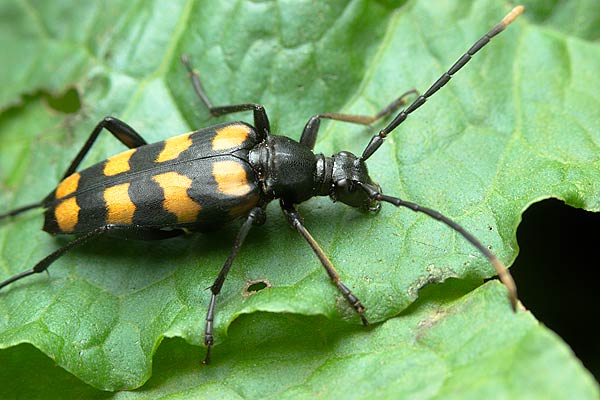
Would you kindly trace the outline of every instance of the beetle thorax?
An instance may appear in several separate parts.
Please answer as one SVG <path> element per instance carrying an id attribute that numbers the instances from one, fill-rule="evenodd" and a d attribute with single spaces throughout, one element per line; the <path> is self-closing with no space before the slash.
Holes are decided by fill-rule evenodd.
<path id="1" fill-rule="evenodd" d="M 270 135 L 265 141 L 259 144 L 249 152 L 249 161 L 253 168 L 258 172 L 264 193 L 269 199 L 278 198 L 297 204 L 315 196 L 315 177 L 317 160 L 313 152 L 305 146 L 287 137 Z"/>

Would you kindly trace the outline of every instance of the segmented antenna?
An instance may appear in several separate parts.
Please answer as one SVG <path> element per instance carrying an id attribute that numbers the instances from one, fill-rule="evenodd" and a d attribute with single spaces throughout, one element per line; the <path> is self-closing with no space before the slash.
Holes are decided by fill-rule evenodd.
<path id="1" fill-rule="evenodd" d="M 515 7 L 495 26 L 487 33 L 476 42 L 471 47 L 463 56 L 459 58 L 451 68 L 446 72 L 423 94 L 416 99 L 406 108 L 401 111 L 390 123 L 371 139 L 361 156 L 362 160 L 366 160 L 378 150 L 386 136 L 396 128 L 413 112 L 425 103 L 427 99 L 444 86 L 452 77 L 457 72 L 467 64 L 469 60 L 495 36 L 501 32 L 521 14 L 524 10 L 524 6 L 520 5 Z"/>
<path id="2" fill-rule="evenodd" d="M 459 224 L 435 210 L 420 205 L 413 202 L 403 200 L 399 198 L 382 194 L 376 187 L 359 182 L 359 186 L 374 200 L 387 202 L 396 206 L 407 208 L 415 212 L 425 214 L 432 218 L 445 224 L 458 233 L 487 258 L 494 268 L 500 280 L 507 287 L 509 300 L 514 311 L 517 311 L 518 298 L 516 285 L 507 267 L 486 247 L 474 236 Z"/>

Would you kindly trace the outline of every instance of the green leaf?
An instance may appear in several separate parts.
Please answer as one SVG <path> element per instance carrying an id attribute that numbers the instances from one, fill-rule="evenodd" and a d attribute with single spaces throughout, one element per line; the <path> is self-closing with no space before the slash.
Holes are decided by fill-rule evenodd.
<path id="1" fill-rule="evenodd" d="M 275 133 L 298 138 L 309 115 L 338 111 L 372 115 L 408 88 L 426 89 L 478 38 L 509 11 L 503 2 L 482 0 L 470 3 L 394 2 L 226 2 L 114 2 L 109 7 L 102 3 L 2 2 L 0 44 L 5 51 L 0 79 L 0 203 L 3 211 L 39 200 L 50 192 L 99 119 L 112 114 L 128 122 L 150 142 L 214 123 L 195 97 L 178 56 L 189 53 L 214 104 L 254 101 L 266 106 Z M 571 14 L 595 22 L 600 12 L 584 0 L 552 8 L 537 3 L 479 54 L 452 81 L 392 134 L 369 161 L 370 173 L 386 192 L 438 209 L 467 228 L 508 263 L 516 256 L 515 230 L 524 207 L 539 199 L 556 196 L 577 207 L 599 210 L 598 113 L 597 89 L 600 58 L 593 24 L 572 23 Z M 306 224 L 338 269 L 343 280 L 365 304 L 370 322 L 389 321 L 364 334 L 357 318 L 332 285 L 307 245 L 289 229 L 275 204 L 269 208 L 267 225 L 254 229 L 235 262 L 217 303 L 215 368 L 206 373 L 210 382 L 223 382 L 228 372 L 217 364 L 236 361 L 231 352 L 245 353 L 247 343 L 257 343 L 253 357 L 260 357 L 261 346 L 277 340 L 283 353 L 295 336 L 312 335 L 316 323 L 333 341 L 351 336 L 364 344 L 373 333 L 389 329 L 406 338 L 416 338 L 410 317 L 388 319 L 407 309 L 425 285 L 455 276 L 477 285 L 494 270 L 468 243 L 442 225 L 423 216 L 389 207 L 373 218 L 322 198 L 300 205 Z M 52 275 L 31 277 L 0 292 L 0 348 L 29 342 L 80 379 L 97 388 L 108 390 L 137 388 L 150 378 L 152 355 L 164 337 L 180 337 L 193 344 L 201 344 L 207 291 L 227 256 L 238 225 L 234 223 L 217 233 L 150 243 L 101 239 L 61 258 L 50 270 Z M 0 275 L 4 278 L 28 268 L 70 239 L 50 237 L 40 231 L 42 212 L 30 212 L 0 224 Z M 376 129 L 324 122 L 315 151 L 329 154 L 343 149 L 360 153 Z M 492 347 L 504 343 L 502 334 L 478 337 L 478 316 L 510 308 L 497 287 L 497 304 L 488 310 L 477 291 L 463 300 L 474 304 L 476 312 L 456 316 L 469 331 L 464 335 Z M 48 93 L 57 98 L 71 86 L 80 94 L 81 110 L 68 116 L 58 113 L 45 102 Z M 576 379 L 595 389 L 586 374 L 547 333 L 533 336 L 531 347 L 543 346 L 567 359 Z M 433 372 L 419 354 L 400 349 L 397 357 L 421 381 Z M 123 149 L 110 135 L 103 135 L 86 159 L 87 165 Z M 314 371 L 313 385 L 329 392 L 347 366 Z M 530 351 L 518 362 L 560 370 L 563 363 Z M 170 341 L 190 364 L 202 358 L 202 350 Z M 244 377 L 252 381 L 278 382 L 254 369 L 246 357 Z M 247 297 L 244 292 L 245 282 L 266 279 L 272 286 Z M 271 371 L 284 371 L 300 356 L 290 351 L 290 357 L 274 359 Z M 179 380 L 189 369 L 173 370 L 173 393 L 187 385 Z M 490 359 L 491 371 L 508 368 L 509 359 Z M 406 385 L 384 376 L 392 387 L 415 393 L 436 388 L 401 389 Z M 497 376 L 472 364 L 482 383 Z M 241 392 L 233 386 L 214 385 L 206 391 Z M 340 357 L 338 349 L 329 347 L 325 359 Z M 506 318 L 532 322 L 523 312 Z M 164 374 L 153 387 L 171 383 Z M 441 346 L 452 346 L 451 338 L 440 337 Z M 228 119 L 250 119 L 250 115 L 236 115 Z M 436 334 L 425 326 L 423 337 Z M 299 388 L 289 396 L 306 394 Z"/>
<path id="2" fill-rule="evenodd" d="M 450 281 L 424 289 L 418 301 L 399 316 L 367 330 L 322 317 L 258 313 L 242 316 L 231 325 L 228 346 L 219 347 L 218 357 L 211 366 L 203 366 L 192 356 L 198 349 L 179 340 L 166 340 L 156 353 L 153 377 L 138 391 L 117 393 L 109 398 L 121 399 L 156 398 L 167 399 L 260 398 L 275 399 L 331 397 L 334 392 L 337 397 L 354 399 L 375 398 L 479 399 L 483 398 L 532 399 L 597 398 L 598 391 L 593 380 L 574 359 L 569 349 L 554 335 L 527 313 L 514 314 L 506 305 L 504 287 L 493 281 L 462 297 L 473 288 L 457 280 Z M 18 364 L 0 352 L 0 362 L 7 367 L 7 387 L 16 398 L 107 398 L 107 393 L 96 392 L 50 364 L 29 348 L 23 348 L 20 355 L 29 355 L 36 363 L 26 359 Z M 63 388 L 57 382 L 69 385 Z"/>

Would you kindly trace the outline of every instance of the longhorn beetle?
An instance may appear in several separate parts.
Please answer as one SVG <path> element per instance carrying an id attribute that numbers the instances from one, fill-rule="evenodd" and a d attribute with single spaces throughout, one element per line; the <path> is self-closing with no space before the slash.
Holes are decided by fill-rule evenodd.
<path id="1" fill-rule="evenodd" d="M 51 234 L 74 234 L 76 238 L 47 256 L 30 269 L 17 274 L 0 283 L 0 289 L 24 277 L 45 271 L 55 261 L 67 252 L 101 235 L 151 240 L 171 238 L 190 231 L 205 231 L 238 219 L 243 221 L 228 257 L 213 284 L 206 317 L 204 342 L 207 348 L 204 362 L 208 364 L 213 343 L 213 324 L 216 300 L 231 266 L 252 226 L 262 224 L 266 221 L 265 207 L 276 198 L 288 222 L 309 244 L 333 283 L 367 326 L 365 307 L 342 281 L 331 262 L 305 226 L 295 206 L 315 196 L 326 196 L 360 210 L 376 212 L 384 202 L 425 214 L 445 224 L 460 234 L 488 259 L 507 288 L 512 307 L 516 310 L 517 298 L 515 283 L 503 263 L 472 235 L 455 222 L 436 211 L 396 197 L 385 195 L 368 174 L 366 162 L 381 146 L 385 138 L 430 97 L 441 88 L 482 48 L 524 11 L 523 6 L 517 6 L 477 42 L 423 94 L 419 95 L 407 108 L 401 110 L 390 123 L 371 139 L 359 157 L 347 151 L 342 151 L 329 157 L 313 153 L 321 120 L 326 119 L 368 125 L 397 111 L 414 91 L 406 92 L 374 116 L 367 116 L 332 113 L 318 114 L 308 119 L 298 143 L 288 137 L 272 135 L 265 107 L 253 103 L 213 106 L 202 87 L 198 73 L 193 69 L 187 56 L 181 57 L 195 92 L 213 116 L 249 111 L 253 112 L 254 126 L 241 122 L 229 122 L 149 144 L 130 126 L 114 117 L 106 117 L 98 123 L 54 190 L 43 200 L 0 215 L 0 220 L 40 206 L 45 209 L 43 230 Z M 104 128 L 130 149 L 76 173 L 77 168 Z"/>

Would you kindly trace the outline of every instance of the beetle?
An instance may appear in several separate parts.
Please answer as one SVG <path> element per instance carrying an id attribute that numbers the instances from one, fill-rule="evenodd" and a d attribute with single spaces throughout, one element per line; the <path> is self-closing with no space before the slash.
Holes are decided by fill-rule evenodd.
<path id="1" fill-rule="evenodd" d="M 243 122 L 228 122 L 149 144 L 129 125 L 115 117 L 106 117 L 98 123 L 54 190 L 42 200 L 0 215 L 0 219 L 15 216 L 32 208 L 45 208 L 43 229 L 50 234 L 70 234 L 76 237 L 40 261 L 32 268 L 0 282 L 0 289 L 30 275 L 43 272 L 55 261 L 67 252 L 97 237 L 104 235 L 145 240 L 166 239 L 190 232 L 211 230 L 241 218 L 242 223 L 226 260 L 210 289 L 211 293 L 205 320 L 204 342 L 207 349 L 204 362 L 209 362 L 214 339 L 213 326 L 217 297 L 221 290 L 229 270 L 252 226 L 266 223 L 265 207 L 276 198 L 289 224 L 307 241 L 333 283 L 358 315 L 364 325 L 368 325 L 363 304 L 341 280 L 332 263 L 305 226 L 295 206 L 316 196 L 327 196 L 332 200 L 366 212 L 377 212 L 384 202 L 425 214 L 445 224 L 462 236 L 489 260 L 507 288 L 511 305 L 516 311 L 517 299 L 515 283 L 504 264 L 471 234 L 454 221 L 436 211 L 409 201 L 383 194 L 381 187 L 370 178 L 366 162 L 380 147 L 388 135 L 450 80 L 474 55 L 524 11 L 523 6 L 517 6 L 487 33 L 477 41 L 422 95 L 413 90 L 403 94 L 374 116 L 327 113 L 313 115 L 306 124 L 299 141 L 272 134 L 267 113 L 262 105 L 254 103 L 213 106 L 205 92 L 199 76 L 186 55 L 181 59 L 190 77 L 195 93 L 213 116 L 249 111 L 253 112 L 253 125 Z M 322 119 L 369 125 L 396 112 L 395 117 L 370 140 L 359 157 L 348 151 L 341 151 L 329 157 L 313 152 Z M 89 167 L 76 171 L 99 135 L 105 129 L 130 149 Z M 412 94 L 417 97 L 407 107 L 398 112 Z"/>

